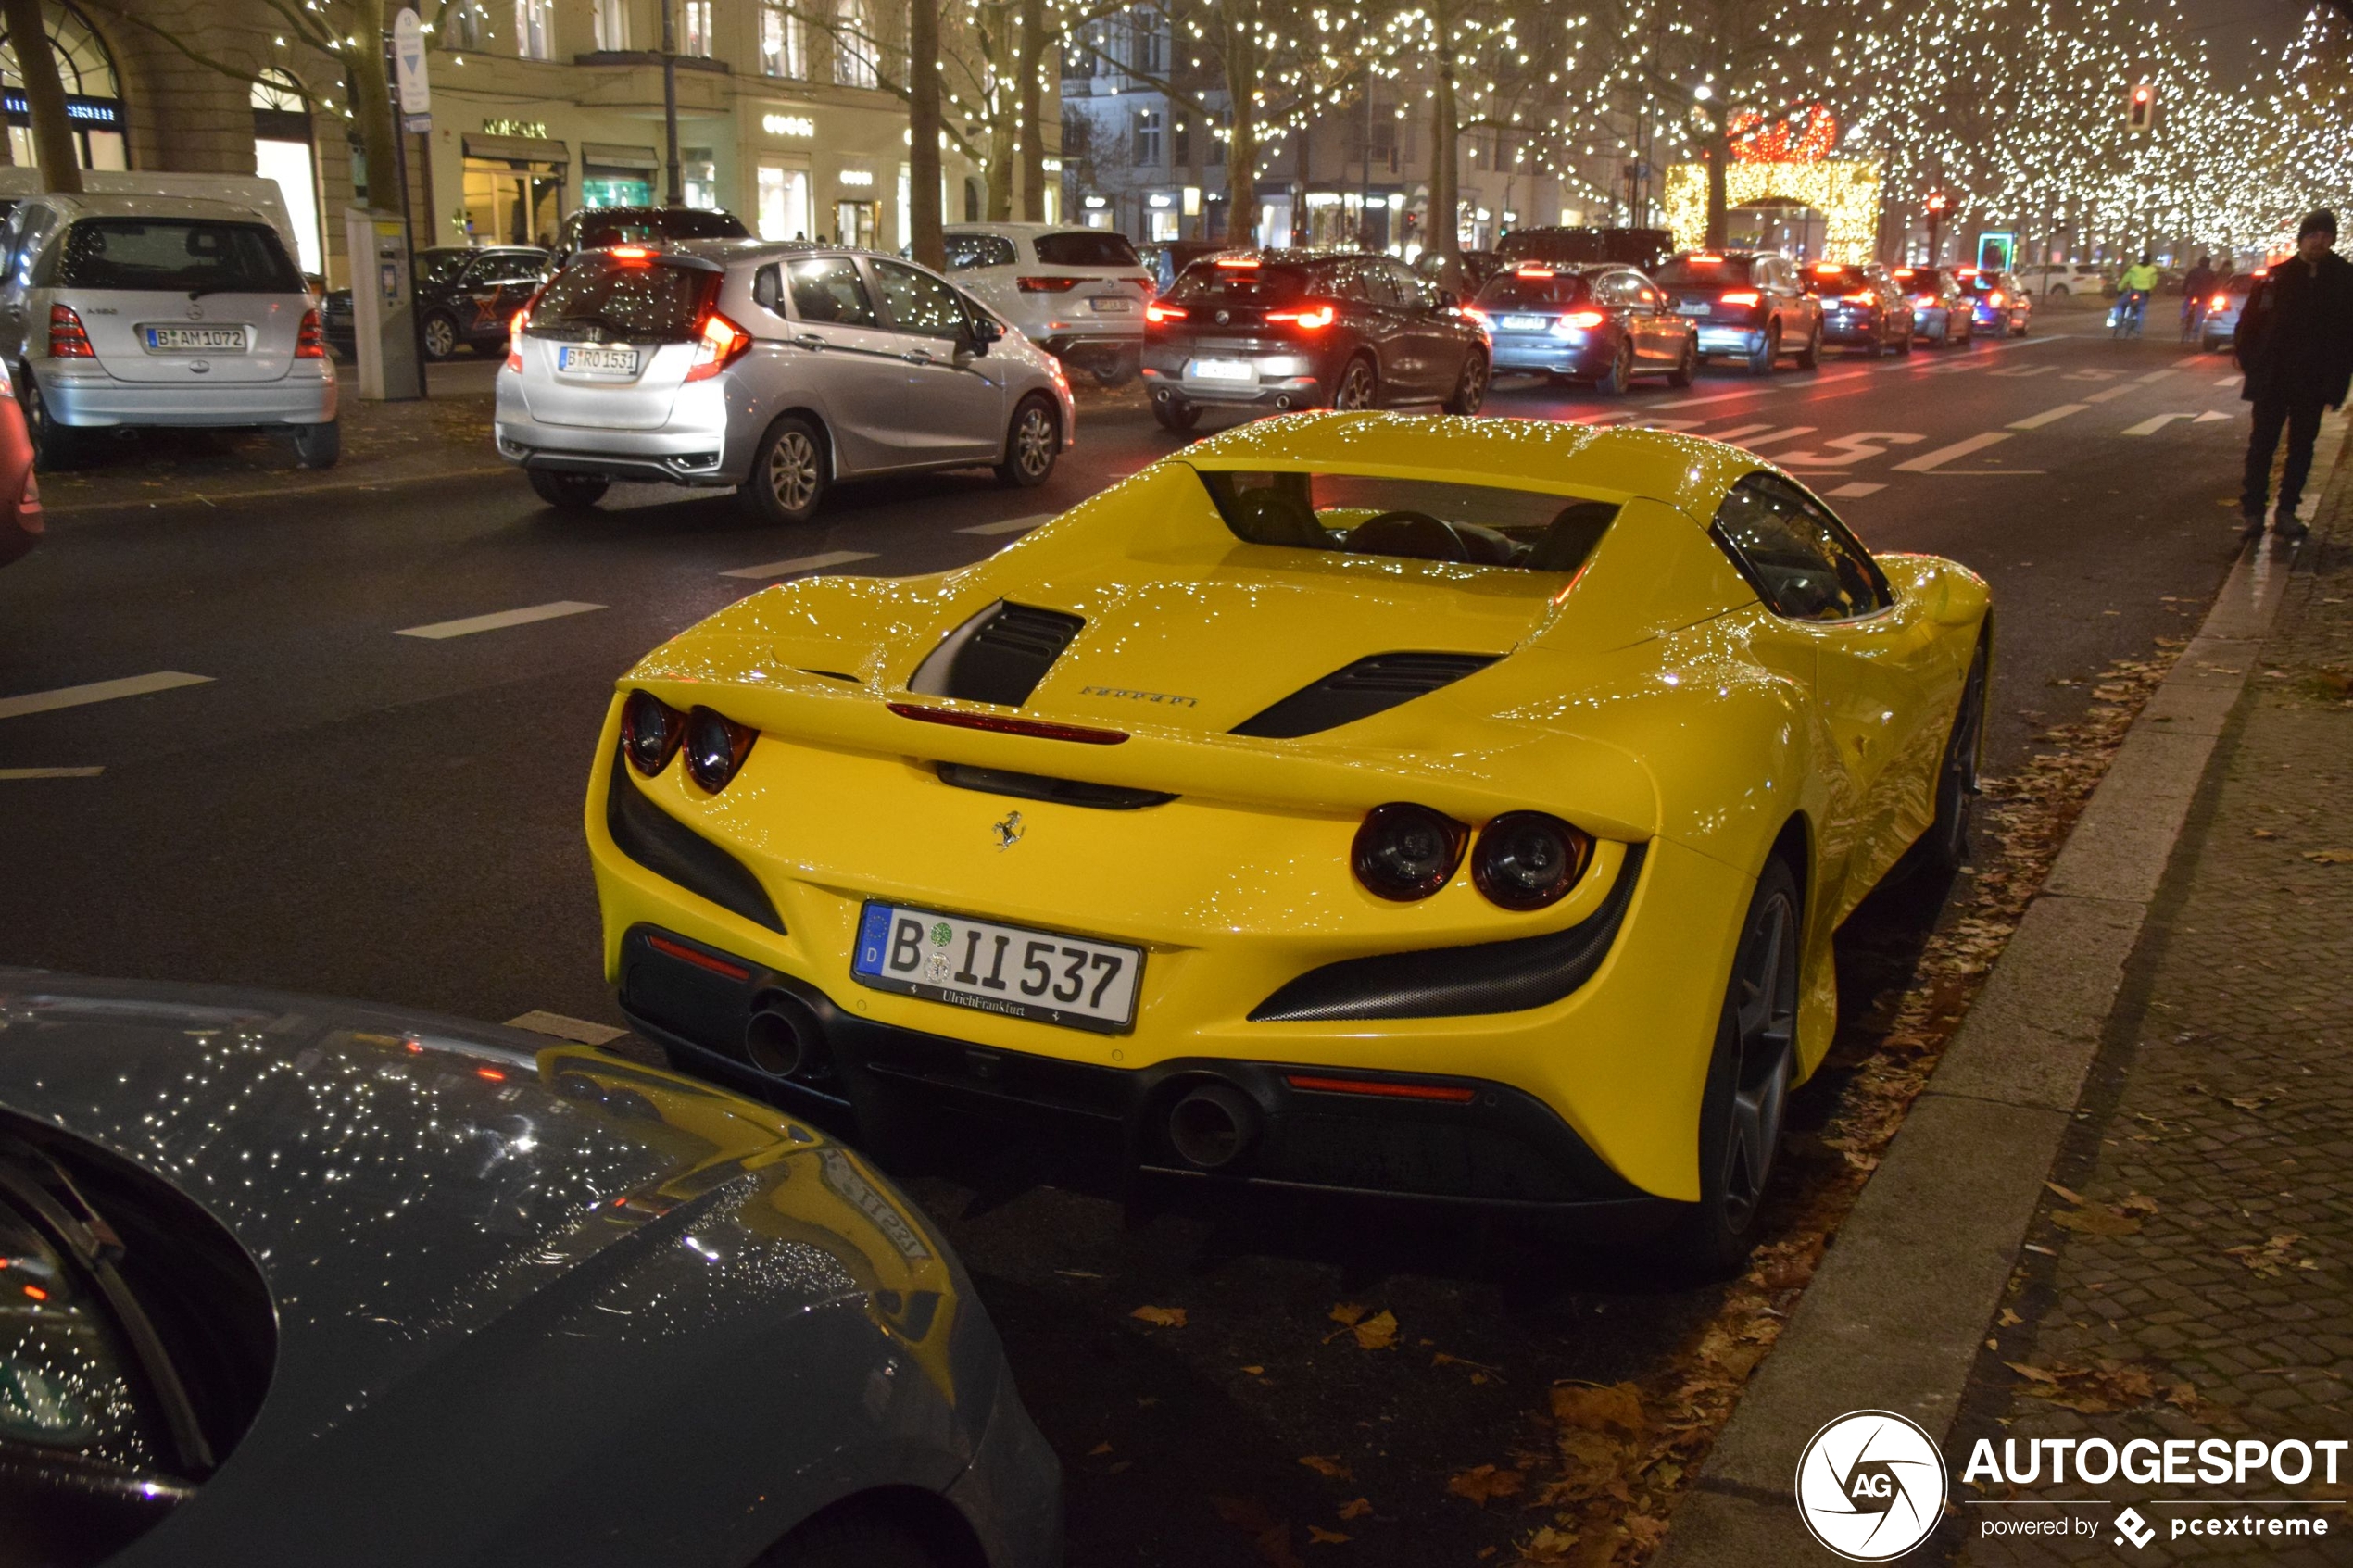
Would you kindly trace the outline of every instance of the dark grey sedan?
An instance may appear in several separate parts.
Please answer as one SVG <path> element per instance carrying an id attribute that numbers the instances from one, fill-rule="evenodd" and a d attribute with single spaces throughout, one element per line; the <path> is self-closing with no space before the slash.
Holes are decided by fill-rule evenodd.
<path id="1" fill-rule="evenodd" d="M 1042 1568 L 1060 1561 L 1059 1468 L 1015 1397 L 995 1335 L 961 1267 L 918 1210 L 849 1149 L 774 1110 L 591 1048 L 425 1015 L 281 995 L 79 981 L 0 970 L 0 1564 L 592 1564 L 788 1568 Z"/>

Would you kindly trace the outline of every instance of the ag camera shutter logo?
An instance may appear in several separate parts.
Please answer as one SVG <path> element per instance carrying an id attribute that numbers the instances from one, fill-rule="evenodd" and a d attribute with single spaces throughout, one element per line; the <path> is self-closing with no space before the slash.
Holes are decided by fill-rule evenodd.
<path id="1" fill-rule="evenodd" d="M 1798 1464 L 1794 1493 L 1803 1521 L 1819 1544 L 1850 1562 L 1877 1562 L 1898 1557 L 1927 1538 L 1941 1518 L 1946 1500 L 1947 1473 L 1941 1452 L 1923 1429 L 1901 1415 L 1882 1411 L 1862 1411 L 1841 1417 L 1824 1425 L 1808 1443 Z"/>

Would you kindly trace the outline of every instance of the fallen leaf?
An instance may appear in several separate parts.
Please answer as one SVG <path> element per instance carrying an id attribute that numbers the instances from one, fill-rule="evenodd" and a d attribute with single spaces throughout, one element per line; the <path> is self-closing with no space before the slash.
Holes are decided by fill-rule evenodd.
<path id="1" fill-rule="evenodd" d="M 1329 1457 L 1311 1454 L 1301 1458 L 1299 1463 L 1328 1478 L 1345 1480 L 1353 1478 L 1350 1469 L 1335 1456 Z"/>
<path id="2" fill-rule="evenodd" d="M 1343 1302 L 1334 1306 L 1328 1315 L 1330 1321 L 1345 1325 L 1353 1326 L 1365 1316 L 1369 1309 L 1360 1304 Z"/>
<path id="3" fill-rule="evenodd" d="M 2353 848 L 2334 847 L 2303 852 L 2302 858 L 2309 861 L 2321 864 L 2353 864 Z"/>
<path id="4" fill-rule="evenodd" d="M 2004 1327 L 2020 1325 L 2024 1320 L 2012 1310 L 2005 1307 L 2000 1314 L 1999 1324 Z"/>
<path id="5" fill-rule="evenodd" d="M 1629 1381 L 1607 1386 L 1555 1386 L 1550 1394 L 1553 1417 L 1563 1424 L 1613 1431 L 1629 1437 L 1642 1436 L 1648 1425 L 1637 1387 Z"/>
<path id="6" fill-rule="evenodd" d="M 1265 1368 L 1260 1365 L 1246 1365 L 1239 1369 L 1243 1374 L 1254 1376 L 1263 1376 Z"/>
<path id="7" fill-rule="evenodd" d="M 2084 1200 L 2078 1193 L 2055 1182 L 2046 1181 L 2044 1185 L 2051 1192 L 2071 1206 L 2081 1206 Z"/>
<path id="8" fill-rule="evenodd" d="M 1092 1457 L 1113 1453 L 1113 1445 L 1106 1441 L 1098 1445 L 1088 1451 L 1088 1457 Z"/>
<path id="9" fill-rule="evenodd" d="M 2259 840 L 2270 840 L 2276 839 L 2278 835 L 2273 830 L 2259 828 L 2251 830 L 2251 836 Z"/>
<path id="10" fill-rule="evenodd" d="M 1148 1305 L 1138 1308 L 1130 1315 L 1134 1319 L 1158 1326 L 1168 1327 L 1182 1327 L 1187 1325 L 1187 1311 L 1181 1308 L 1166 1308 Z"/>
<path id="11" fill-rule="evenodd" d="M 1525 1483 L 1525 1475 L 1517 1471 L 1502 1469 L 1491 1463 L 1485 1463 L 1453 1476 L 1447 1486 L 1448 1493 L 1471 1500 L 1483 1508 L 1490 1499 L 1515 1496 L 1520 1492 Z"/>
<path id="12" fill-rule="evenodd" d="M 1369 1350 L 1393 1348 L 1399 1328 L 1397 1321 L 1390 1311 L 1384 1310 L 1373 1316 L 1353 1325 L 1352 1332 L 1359 1348 Z"/>
<path id="13" fill-rule="evenodd" d="M 1353 1520 L 1371 1514 L 1374 1509 L 1367 1499 L 1361 1497 L 1340 1506 L 1337 1515 L 1343 1520 Z"/>
<path id="14" fill-rule="evenodd" d="M 2056 1386 L 2063 1376 L 2081 1375 L 2075 1373 L 2056 1371 L 2027 1363 L 2005 1362 L 2006 1366 L 2020 1376 L 2037 1384 Z"/>
<path id="15" fill-rule="evenodd" d="M 2158 1200 L 2145 1194 L 2134 1193 L 2119 1202 L 2115 1207 L 2121 1212 L 2133 1214 L 2152 1215 L 2159 1211 L 2160 1206 Z"/>
<path id="16" fill-rule="evenodd" d="M 1315 1544 L 1336 1545 L 1349 1542 L 1352 1537 L 1346 1534 L 1323 1528 L 1318 1526 L 1309 1525 L 1308 1529 L 1311 1541 Z"/>
<path id="17" fill-rule="evenodd" d="M 2087 1204 L 2082 1208 L 2059 1210 L 2052 1214 L 2053 1223 L 2061 1228 L 2082 1235 L 2118 1236 L 2138 1234 L 2142 1228 L 2142 1222 L 2101 1204 Z"/>
<path id="18" fill-rule="evenodd" d="M 1132 1467 L 1133 1461 L 1122 1459 L 1115 1461 L 1107 1468 L 1106 1474 L 1114 1475 L 1123 1474 Z"/>

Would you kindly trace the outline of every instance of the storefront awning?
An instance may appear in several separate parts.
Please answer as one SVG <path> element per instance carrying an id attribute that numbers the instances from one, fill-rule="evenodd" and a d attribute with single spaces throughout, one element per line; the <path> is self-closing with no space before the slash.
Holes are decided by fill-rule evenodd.
<path id="1" fill-rule="evenodd" d="M 472 133 L 463 136 L 463 150 L 466 157 L 519 162 L 552 164 L 561 168 L 569 163 L 567 144 L 560 140 Z"/>
<path id="2" fill-rule="evenodd" d="M 657 169 L 662 161 L 650 146 L 637 146 L 585 142 L 580 145 L 584 164 L 623 169 Z"/>

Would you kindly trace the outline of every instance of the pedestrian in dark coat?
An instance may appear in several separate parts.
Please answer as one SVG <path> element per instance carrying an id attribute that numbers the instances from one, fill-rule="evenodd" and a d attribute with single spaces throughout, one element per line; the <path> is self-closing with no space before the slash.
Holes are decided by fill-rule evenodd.
<path id="1" fill-rule="evenodd" d="M 2353 378 L 2353 266 L 2333 251 L 2338 229 L 2333 213 L 2322 209 L 2308 216 L 2299 229 L 2296 252 L 2258 280 L 2243 309 L 2236 335 L 2236 358 L 2245 375 L 2242 396 L 2255 406 L 2242 496 L 2244 537 L 2254 540 L 2263 534 L 2272 458 L 2284 428 L 2288 445 L 2272 525 L 2284 538 L 2301 538 L 2307 530 L 2295 515 L 2309 471 L 2322 408 L 2342 407 Z"/>

